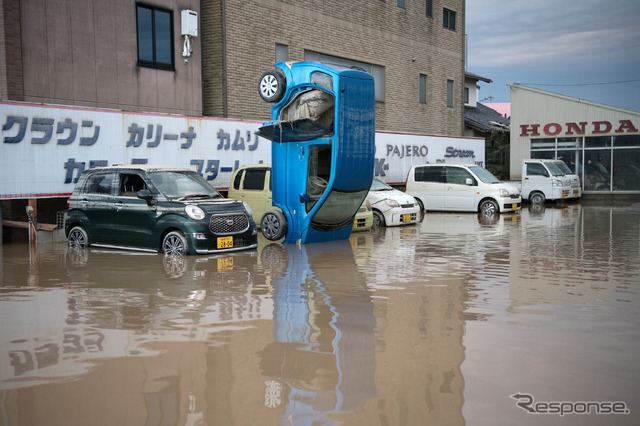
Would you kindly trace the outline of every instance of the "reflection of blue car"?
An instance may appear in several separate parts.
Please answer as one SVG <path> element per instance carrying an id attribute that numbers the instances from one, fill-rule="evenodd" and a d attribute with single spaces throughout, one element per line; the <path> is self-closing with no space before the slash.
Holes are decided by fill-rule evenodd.
<path id="1" fill-rule="evenodd" d="M 272 102 L 272 121 L 261 127 L 258 134 L 272 141 L 273 187 L 273 204 L 281 209 L 267 212 L 261 220 L 262 233 L 269 239 L 277 240 L 285 236 L 284 243 L 307 243 L 346 239 L 351 233 L 354 217 L 366 196 L 372 181 L 375 143 L 375 105 L 373 77 L 362 70 L 318 63 L 303 62 L 276 64 L 276 69 L 263 74 L 258 88 L 263 100 Z"/>

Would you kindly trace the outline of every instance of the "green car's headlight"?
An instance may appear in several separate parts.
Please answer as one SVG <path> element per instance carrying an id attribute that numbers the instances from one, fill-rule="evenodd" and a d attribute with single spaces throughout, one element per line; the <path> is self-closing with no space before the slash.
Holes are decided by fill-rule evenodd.
<path id="1" fill-rule="evenodd" d="M 204 211 L 199 207 L 194 205 L 189 205 L 185 207 L 185 211 L 190 218 L 194 220 L 200 220 L 204 219 L 205 215 Z"/>

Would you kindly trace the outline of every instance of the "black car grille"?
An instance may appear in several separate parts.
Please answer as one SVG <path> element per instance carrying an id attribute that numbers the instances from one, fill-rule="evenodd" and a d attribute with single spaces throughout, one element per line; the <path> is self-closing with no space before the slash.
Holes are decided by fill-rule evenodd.
<path id="1" fill-rule="evenodd" d="M 210 224 L 210 229 L 213 234 L 232 234 L 246 231 L 249 227 L 249 223 L 248 216 L 244 214 L 234 214 L 228 215 L 215 215 L 211 217 Z"/>
<path id="2" fill-rule="evenodd" d="M 413 203 L 409 204 L 402 204 L 401 207 L 402 208 L 404 209 L 413 208 L 415 207 L 415 204 Z"/>

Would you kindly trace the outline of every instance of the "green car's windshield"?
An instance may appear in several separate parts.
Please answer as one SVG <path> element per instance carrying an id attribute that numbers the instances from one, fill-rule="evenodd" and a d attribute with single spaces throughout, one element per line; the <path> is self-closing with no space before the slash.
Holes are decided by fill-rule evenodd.
<path id="1" fill-rule="evenodd" d="M 495 184 L 500 182 L 492 173 L 485 169 L 479 166 L 469 166 L 469 170 L 470 170 L 483 182 L 489 184 Z"/>
<path id="2" fill-rule="evenodd" d="M 191 171 L 166 171 L 160 171 L 150 172 L 149 177 L 158 190 L 168 198 L 205 197 L 211 197 L 216 198 L 221 196 L 216 189 L 211 186 L 207 181 L 196 173 Z"/>

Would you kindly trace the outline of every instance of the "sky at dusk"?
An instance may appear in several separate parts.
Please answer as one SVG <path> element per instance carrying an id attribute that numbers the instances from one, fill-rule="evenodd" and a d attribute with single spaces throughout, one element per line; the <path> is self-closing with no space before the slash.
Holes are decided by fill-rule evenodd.
<path id="1" fill-rule="evenodd" d="M 484 102 L 510 102 L 510 88 L 505 84 L 516 83 L 547 91 L 629 110 L 640 112 L 640 2 L 635 0 L 513 0 L 466 0 L 467 71 L 492 80 L 492 84 L 480 82 L 479 99 Z"/>

